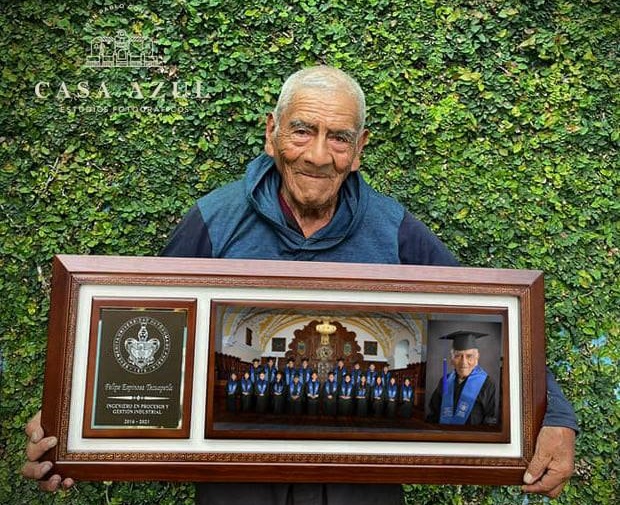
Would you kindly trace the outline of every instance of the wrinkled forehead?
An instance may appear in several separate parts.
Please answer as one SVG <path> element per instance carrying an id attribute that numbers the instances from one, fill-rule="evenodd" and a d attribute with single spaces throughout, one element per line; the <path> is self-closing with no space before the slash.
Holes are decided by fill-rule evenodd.
<path id="1" fill-rule="evenodd" d="M 300 121 L 315 126 L 323 126 L 335 130 L 351 130 L 356 131 L 358 127 L 358 107 L 355 98 L 347 92 L 308 88 L 296 92 L 282 113 L 281 120 L 284 127 L 289 122 Z"/>

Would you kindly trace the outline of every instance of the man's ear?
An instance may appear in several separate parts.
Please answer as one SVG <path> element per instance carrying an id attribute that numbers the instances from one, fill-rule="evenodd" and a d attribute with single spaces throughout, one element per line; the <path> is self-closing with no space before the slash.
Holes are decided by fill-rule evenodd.
<path id="1" fill-rule="evenodd" d="M 275 120 L 273 113 L 268 113 L 265 134 L 265 144 L 264 149 L 266 154 L 274 158 L 275 150 L 273 145 L 276 125 Z"/>
<path id="2" fill-rule="evenodd" d="M 351 171 L 356 171 L 360 169 L 361 163 L 361 155 L 364 148 L 367 145 L 369 137 L 369 131 L 366 129 L 364 129 L 357 144 L 356 149 L 355 157 L 352 163 L 351 167 Z"/>

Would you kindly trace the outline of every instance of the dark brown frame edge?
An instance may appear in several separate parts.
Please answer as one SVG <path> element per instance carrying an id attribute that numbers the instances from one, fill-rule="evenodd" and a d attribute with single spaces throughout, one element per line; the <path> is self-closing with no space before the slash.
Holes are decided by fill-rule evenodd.
<path id="1" fill-rule="evenodd" d="M 546 401 L 544 325 L 544 290 L 542 273 L 538 271 L 447 267 L 328 263 L 290 262 L 279 261 L 61 255 L 54 258 L 49 333 L 63 338 L 49 338 L 44 389 L 42 424 L 46 434 L 59 437 L 59 445 L 47 452 L 45 458 L 56 463 L 52 472 L 77 479 L 98 480 L 244 481 L 249 482 L 273 481 L 276 474 L 281 482 L 349 482 L 473 484 L 521 484 L 523 473 L 534 452 L 535 441 L 543 419 Z M 67 449 L 67 419 L 54 414 L 59 404 L 63 413 L 67 414 L 71 369 L 57 365 L 73 358 L 70 329 L 74 329 L 78 287 L 84 283 L 98 284 L 202 286 L 270 287 L 289 288 L 293 279 L 297 287 L 309 286 L 313 289 L 334 289 L 334 281 L 341 289 L 376 290 L 380 286 L 382 291 L 487 294 L 502 294 L 519 297 L 521 334 L 530 335 L 521 350 L 523 429 L 523 456 L 519 458 L 361 456 L 318 454 L 271 454 L 191 453 L 170 455 L 163 453 L 69 453 Z"/>
<path id="2" fill-rule="evenodd" d="M 510 390 L 504 385 L 509 384 L 509 358 L 508 354 L 507 309 L 502 307 L 444 306 L 418 304 L 414 305 L 369 303 L 362 303 L 299 301 L 292 302 L 277 300 L 247 300 L 211 299 L 211 314 L 219 306 L 247 306 L 279 309 L 284 308 L 317 310 L 321 307 L 328 307 L 325 312 L 341 310 L 355 310 L 357 306 L 361 312 L 395 312 L 496 314 L 502 316 L 502 331 L 501 338 L 505 354 L 504 358 L 505 362 L 500 379 L 502 384 L 502 425 L 500 430 L 471 430 L 455 428 L 446 428 L 408 434 L 404 433 L 382 433 L 382 441 L 403 441 L 420 442 L 424 441 L 447 442 L 508 443 L 510 431 Z M 264 429 L 261 434 L 254 430 L 232 429 L 215 429 L 213 420 L 215 379 L 214 373 L 215 353 L 215 334 L 216 318 L 210 317 L 206 416 L 205 437 L 217 439 L 262 439 L 309 440 L 374 441 L 379 433 L 353 432 L 348 434 L 333 432 L 306 432 L 298 435 L 287 430 Z"/>
<path id="3" fill-rule="evenodd" d="M 111 298 L 93 297 L 92 303 L 87 370 L 86 389 L 83 418 L 84 420 L 82 437 L 87 438 L 189 438 L 191 424 L 191 404 L 193 388 L 193 371 L 197 300 L 190 298 L 178 298 L 168 300 L 164 298 Z M 182 404 L 182 422 L 181 427 L 175 429 L 169 428 L 134 428 L 130 429 L 110 428 L 92 428 L 86 425 L 91 418 L 94 399 L 95 361 L 96 362 L 98 317 L 100 310 L 105 308 L 137 308 L 149 310 L 166 309 L 184 309 L 187 314 L 186 326 L 187 330 L 187 338 L 185 352 Z"/>

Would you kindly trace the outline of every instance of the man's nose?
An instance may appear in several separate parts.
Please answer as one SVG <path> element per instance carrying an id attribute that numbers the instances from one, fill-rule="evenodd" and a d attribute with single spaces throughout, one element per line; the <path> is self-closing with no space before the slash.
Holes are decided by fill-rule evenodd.
<path id="1" fill-rule="evenodd" d="M 329 148 L 327 139 L 321 135 L 317 135 L 312 142 L 305 154 L 305 160 L 317 166 L 322 166 L 331 164 L 332 158 Z"/>

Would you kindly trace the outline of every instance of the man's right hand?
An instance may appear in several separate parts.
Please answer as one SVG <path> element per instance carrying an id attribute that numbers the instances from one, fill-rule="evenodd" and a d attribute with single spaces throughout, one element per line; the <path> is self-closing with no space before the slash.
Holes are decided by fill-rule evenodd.
<path id="1" fill-rule="evenodd" d="M 29 438 L 26 449 L 26 454 L 28 461 L 22 468 L 22 473 L 24 477 L 31 479 L 39 480 L 39 486 L 41 490 L 52 492 L 57 490 L 61 487 L 66 490 L 73 485 L 74 481 L 69 478 L 63 480 L 60 475 L 56 474 L 44 480 L 40 480 L 51 470 L 53 466 L 51 462 L 40 462 L 39 459 L 50 449 L 57 445 L 57 441 L 56 437 L 44 437 L 44 433 L 41 424 L 41 410 L 29 421 L 25 429 L 26 433 Z"/>

